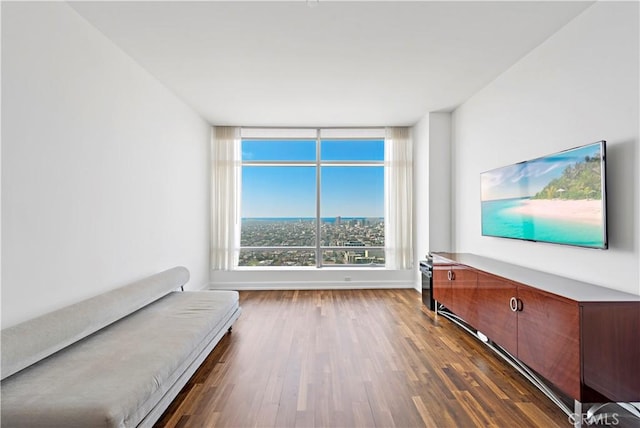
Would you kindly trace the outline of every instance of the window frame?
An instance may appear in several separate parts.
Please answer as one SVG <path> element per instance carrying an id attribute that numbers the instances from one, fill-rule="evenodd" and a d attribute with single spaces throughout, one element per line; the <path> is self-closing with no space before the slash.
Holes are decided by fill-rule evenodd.
<path id="1" fill-rule="evenodd" d="M 240 144 L 246 141 L 312 141 L 310 131 L 315 129 L 316 160 L 240 160 L 241 171 L 245 166 L 274 167 L 314 167 L 316 175 L 315 246 L 242 246 L 241 239 L 238 249 L 238 255 L 244 251 L 276 251 L 280 250 L 303 251 L 314 251 L 316 260 L 315 267 L 307 266 L 294 266 L 301 269 L 352 268 L 386 268 L 386 258 L 384 264 L 344 264 L 328 265 L 323 263 L 323 252 L 328 251 L 340 251 L 353 249 L 355 246 L 321 246 L 322 240 L 321 194 L 322 188 L 322 167 L 379 167 L 386 168 L 384 156 L 382 160 L 331 160 L 323 161 L 321 157 L 322 141 L 369 141 L 380 140 L 385 141 L 384 128 L 281 128 L 277 129 L 267 128 L 241 128 L 241 132 L 247 130 L 246 136 L 241 133 Z M 385 245 L 380 246 L 357 246 L 357 249 L 385 251 Z M 239 257 L 235 268 L 252 270 L 254 267 L 239 265 Z M 240 234 L 242 233 L 242 223 L 240 227 Z M 385 206 L 388 201 L 384 198 Z M 323 137 L 323 130 L 327 135 Z M 383 214 L 383 221 L 386 221 Z"/>

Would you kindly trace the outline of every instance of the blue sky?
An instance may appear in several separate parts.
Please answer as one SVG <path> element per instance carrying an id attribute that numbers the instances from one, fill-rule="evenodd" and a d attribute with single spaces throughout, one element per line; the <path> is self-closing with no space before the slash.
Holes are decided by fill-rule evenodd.
<path id="1" fill-rule="evenodd" d="M 316 168 L 312 166 L 244 166 L 242 180 L 242 217 L 314 217 L 316 212 Z M 367 167 L 326 166 L 321 168 L 321 217 L 384 217 L 384 170 L 383 166 Z M 242 148 L 243 160 L 248 161 L 268 160 L 297 161 L 315 161 L 316 155 L 315 141 L 244 141 Z M 380 140 L 356 141 L 341 141 L 334 140 L 321 142 L 321 159 L 326 160 L 384 160 L 384 142 Z"/>
<path id="2" fill-rule="evenodd" d="M 534 195 L 541 190 L 552 180 L 560 176 L 567 166 L 583 161 L 586 156 L 592 157 L 600 151 L 600 143 L 590 145 L 521 163 L 508 166 L 489 171 L 481 174 L 481 201 L 526 197 Z"/>

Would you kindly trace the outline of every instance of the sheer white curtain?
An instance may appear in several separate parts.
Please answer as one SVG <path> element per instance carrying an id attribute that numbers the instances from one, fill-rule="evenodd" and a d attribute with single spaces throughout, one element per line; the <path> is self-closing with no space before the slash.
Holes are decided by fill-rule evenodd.
<path id="1" fill-rule="evenodd" d="M 411 269 L 413 265 L 413 214 L 412 202 L 413 196 L 413 174 L 412 143 L 409 129 L 404 127 L 386 128 L 385 145 L 385 254 L 387 269 Z"/>
<path id="2" fill-rule="evenodd" d="M 240 127 L 223 127 L 215 126 L 212 133 L 212 162 L 211 167 L 212 201 L 211 246 L 211 268 L 215 270 L 231 270 L 237 263 L 239 255 L 240 235 L 241 142 Z"/>

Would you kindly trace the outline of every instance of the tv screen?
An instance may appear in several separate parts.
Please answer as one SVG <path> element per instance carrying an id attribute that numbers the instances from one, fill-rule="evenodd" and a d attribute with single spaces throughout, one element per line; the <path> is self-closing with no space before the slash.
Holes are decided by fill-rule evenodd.
<path id="1" fill-rule="evenodd" d="M 603 249 L 607 249 L 605 163 L 605 140 L 594 143 L 481 173 L 481 201 L 482 235 L 553 243 Z"/>

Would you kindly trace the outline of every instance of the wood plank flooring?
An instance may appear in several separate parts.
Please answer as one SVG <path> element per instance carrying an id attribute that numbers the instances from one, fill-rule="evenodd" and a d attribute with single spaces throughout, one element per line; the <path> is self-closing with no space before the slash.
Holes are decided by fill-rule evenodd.
<path id="1" fill-rule="evenodd" d="M 225 336 L 157 423 L 157 427 L 509 427 L 570 427 L 566 415 L 518 373 L 478 341 L 442 317 L 438 317 L 423 307 L 417 290 L 393 290 L 244 291 L 240 293 L 243 312 L 230 334 Z"/>

